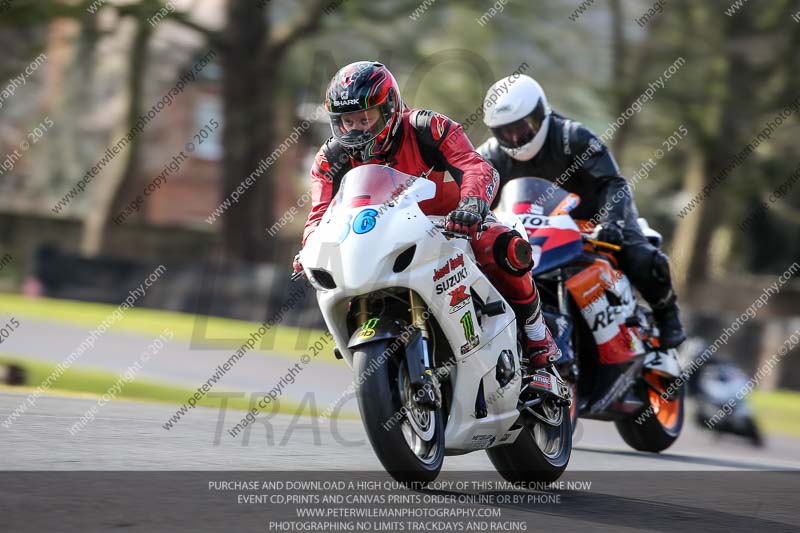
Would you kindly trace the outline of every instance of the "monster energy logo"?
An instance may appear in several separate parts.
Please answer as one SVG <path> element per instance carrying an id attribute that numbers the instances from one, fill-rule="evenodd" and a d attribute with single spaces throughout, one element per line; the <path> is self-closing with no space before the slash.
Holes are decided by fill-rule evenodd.
<path id="1" fill-rule="evenodd" d="M 460 321 L 464 330 L 465 340 L 470 341 L 474 335 L 474 327 L 472 319 L 472 314 L 469 310 L 465 315 L 463 315 Z"/>
<path id="2" fill-rule="evenodd" d="M 379 318 L 370 318 L 362 324 L 361 332 L 359 333 L 359 337 L 363 339 L 374 337 L 375 333 L 374 327 L 378 324 Z"/>
<path id="3" fill-rule="evenodd" d="M 475 333 L 471 310 L 467 312 L 464 314 L 460 320 L 463 328 L 466 341 L 466 344 L 462 345 L 460 350 L 462 355 L 465 354 L 480 344 L 479 337 Z"/>

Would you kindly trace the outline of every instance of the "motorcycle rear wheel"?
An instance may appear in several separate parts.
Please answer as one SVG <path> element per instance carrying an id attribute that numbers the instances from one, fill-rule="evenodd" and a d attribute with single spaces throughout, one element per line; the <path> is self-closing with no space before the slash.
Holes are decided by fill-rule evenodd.
<path id="1" fill-rule="evenodd" d="M 444 458 L 444 427 L 441 409 L 430 411 L 417 408 L 413 402 L 409 403 L 409 380 L 405 362 L 388 354 L 389 341 L 379 341 L 359 347 L 354 353 L 353 366 L 356 378 L 364 381 L 357 387 L 357 399 L 364 426 L 373 449 L 387 472 L 398 482 L 432 482 L 438 475 L 442 467 Z M 412 405 L 403 412 L 402 406 Z"/>
<path id="2" fill-rule="evenodd" d="M 548 424 L 523 410 L 517 423 L 525 426 L 513 444 L 492 447 L 486 450 L 491 462 L 503 478 L 511 482 L 541 482 L 548 483 L 556 481 L 564 472 L 570 459 L 572 448 L 572 425 L 569 406 L 553 406 L 548 408 L 549 413 L 554 416 L 553 421 L 558 425 Z"/>

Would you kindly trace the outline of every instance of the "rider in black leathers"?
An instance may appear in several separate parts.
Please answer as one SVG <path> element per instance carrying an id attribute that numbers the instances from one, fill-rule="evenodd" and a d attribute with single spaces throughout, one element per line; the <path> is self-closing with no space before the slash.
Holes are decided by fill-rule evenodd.
<path id="1" fill-rule="evenodd" d="M 494 136 L 479 147 L 478 152 L 498 170 L 501 179 L 500 186 L 517 177 L 539 177 L 554 182 L 562 188 L 581 197 L 580 205 L 570 213 L 577 219 L 586 219 L 603 224 L 598 239 L 623 247 L 617 255 L 620 267 L 651 306 L 660 331 L 660 343 L 663 348 L 675 347 L 686 340 L 671 280 L 668 257 L 646 239 L 637 221 L 638 215 L 631 190 L 608 149 L 594 134 L 581 124 L 552 112 L 540 85 L 530 77 L 517 75 L 500 80 L 490 88 L 484 103 L 484 120 Z"/>

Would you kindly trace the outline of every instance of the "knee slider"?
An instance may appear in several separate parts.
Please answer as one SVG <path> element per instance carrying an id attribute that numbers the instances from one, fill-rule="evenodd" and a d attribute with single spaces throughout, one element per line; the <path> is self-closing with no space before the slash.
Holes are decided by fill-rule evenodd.
<path id="1" fill-rule="evenodd" d="M 638 243 L 628 246 L 624 246 L 620 263 L 626 273 L 633 279 L 637 279 L 641 278 L 648 279 L 654 276 L 655 257 L 659 251 L 648 243 Z"/>
<path id="2" fill-rule="evenodd" d="M 510 231 L 499 236 L 495 242 L 494 247 L 494 254 L 496 262 L 505 270 L 510 273 L 517 276 L 521 276 L 528 272 L 533 268 L 532 249 L 529 242 L 521 237 L 516 232 Z"/>
<path id="3" fill-rule="evenodd" d="M 660 282 L 665 284 L 671 282 L 670 266 L 668 257 L 660 250 L 656 250 L 653 256 L 652 263 L 652 272 L 655 279 Z"/>

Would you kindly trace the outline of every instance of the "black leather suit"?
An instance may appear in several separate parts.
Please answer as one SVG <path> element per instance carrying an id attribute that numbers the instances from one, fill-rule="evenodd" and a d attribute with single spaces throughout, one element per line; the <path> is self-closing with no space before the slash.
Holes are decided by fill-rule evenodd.
<path id="1" fill-rule="evenodd" d="M 557 183 L 560 187 L 581 197 L 580 205 L 571 213 L 576 219 L 590 219 L 600 223 L 622 221 L 623 243 L 621 252 L 617 254 L 620 267 L 655 310 L 674 305 L 675 299 L 667 257 L 647 240 L 637 222 L 638 214 L 632 192 L 610 152 L 593 133 L 581 124 L 552 112 L 545 143 L 537 155 L 529 161 L 517 161 L 500 148 L 496 139 L 492 138 L 478 148 L 478 152 L 499 171 L 501 191 L 506 182 L 519 177 L 538 177 Z M 495 204 L 501 196 L 497 193 Z"/>

